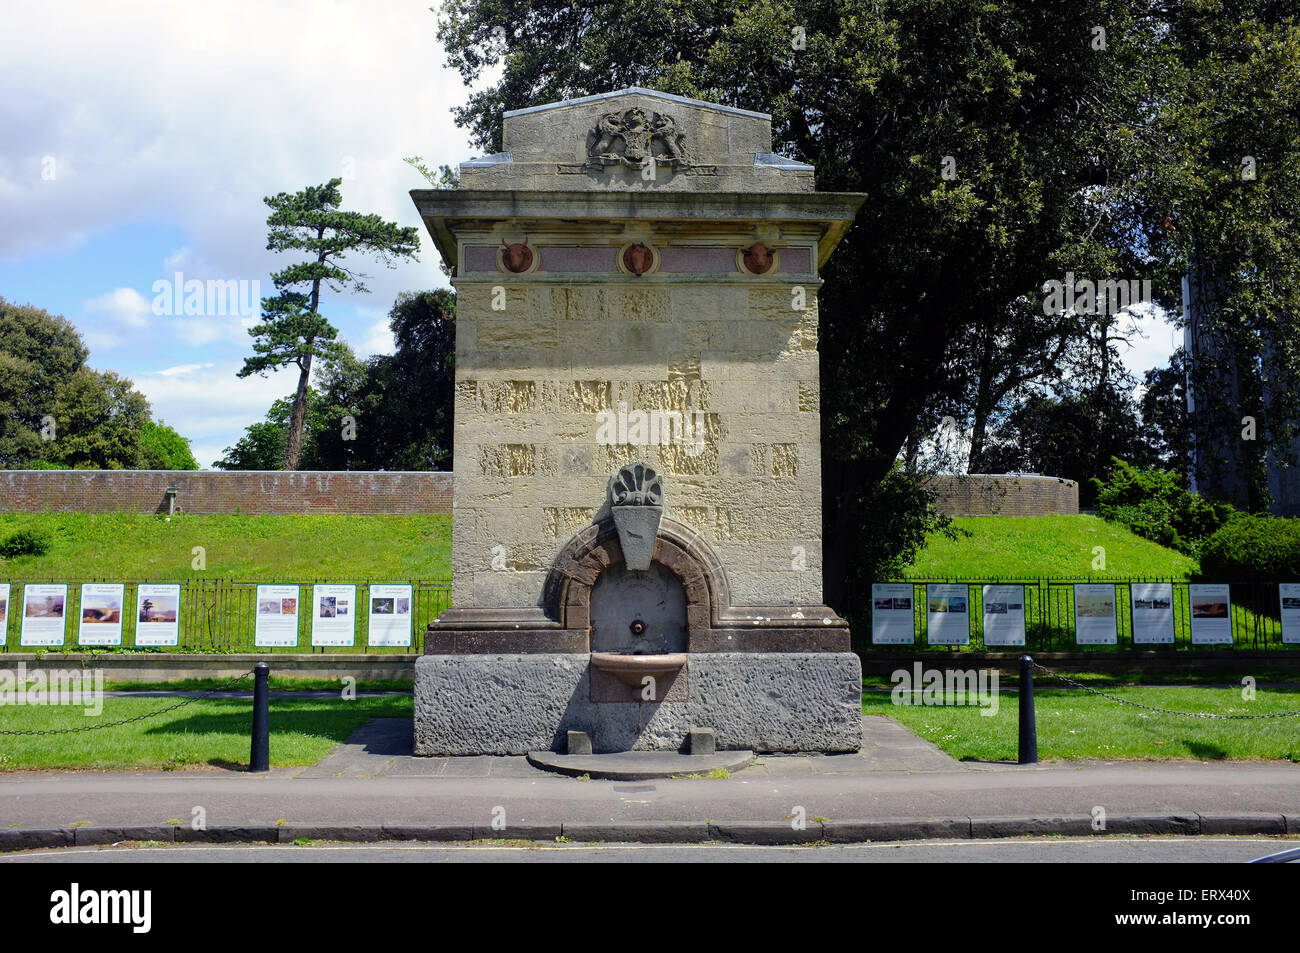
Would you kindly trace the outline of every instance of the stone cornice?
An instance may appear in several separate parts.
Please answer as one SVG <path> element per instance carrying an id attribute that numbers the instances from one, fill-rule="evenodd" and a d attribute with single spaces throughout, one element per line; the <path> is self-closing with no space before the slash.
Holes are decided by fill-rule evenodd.
<path id="1" fill-rule="evenodd" d="M 736 225 L 749 222 L 818 224 L 823 228 L 818 250 L 818 267 L 824 264 L 868 197 L 861 193 L 804 192 L 800 193 L 730 193 L 605 191 L 537 192 L 472 189 L 412 190 L 410 194 L 444 261 L 457 262 L 457 224 L 472 223 L 480 229 L 485 222 L 514 221 L 540 228 L 575 221 L 649 221 Z"/>

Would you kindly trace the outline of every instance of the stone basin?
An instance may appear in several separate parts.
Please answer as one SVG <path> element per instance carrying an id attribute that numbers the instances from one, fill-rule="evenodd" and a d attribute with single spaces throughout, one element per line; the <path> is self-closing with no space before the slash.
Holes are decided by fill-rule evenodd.
<path id="1" fill-rule="evenodd" d="M 641 686 L 643 677 L 650 676 L 659 679 L 675 674 L 687 663 L 688 655 L 684 653 L 637 655 L 617 653 L 590 653 L 591 664 L 596 668 L 631 686 Z"/>

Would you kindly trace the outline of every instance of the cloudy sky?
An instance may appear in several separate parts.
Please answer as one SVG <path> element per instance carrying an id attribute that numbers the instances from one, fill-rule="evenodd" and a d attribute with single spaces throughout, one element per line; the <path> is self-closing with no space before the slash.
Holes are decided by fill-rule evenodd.
<path id="1" fill-rule="evenodd" d="M 370 295 L 330 295 L 322 308 L 360 355 L 392 351 L 385 317 L 397 293 L 447 284 L 407 193 L 425 183 L 401 158 L 418 153 L 431 165 L 458 163 L 471 155 L 465 134 L 451 121 L 450 108 L 466 100 L 459 75 L 444 67 L 429 0 L 222 0 L 218 4 L 5 0 L 0 30 L 0 296 L 66 316 L 81 330 L 91 351 L 90 365 L 126 374 L 150 399 L 155 414 L 192 439 L 197 460 L 205 467 L 297 382 L 288 373 L 238 380 L 235 375 L 250 350 L 246 328 L 256 317 L 154 315 L 154 283 L 162 279 L 260 281 L 262 294 L 274 293 L 268 274 L 293 259 L 266 251 L 265 196 L 344 176 L 343 206 L 421 228 L 421 260 L 390 270 L 377 263 L 365 268 Z"/>
<path id="2" fill-rule="evenodd" d="M 458 75 L 444 66 L 429 0 L 223 0 L 215 4 L 113 0 L 5 0 L 0 28 L 0 296 L 62 314 L 78 326 L 91 350 L 90 364 L 129 376 L 152 402 L 154 413 L 192 440 L 196 457 L 205 468 L 296 381 L 288 372 L 239 380 L 235 375 L 249 349 L 251 316 L 154 314 L 155 281 L 261 281 L 261 294 L 273 293 L 268 274 L 293 259 L 267 252 L 264 196 L 343 176 L 344 207 L 420 227 L 407 191 L 425 184 L 401 157 L 420 154 L 430 166 L 458 163 L 473 154 L 449 112 L 467 96 Z M 445 285 L 436 254 L 421 228 L 421 260 L 389 270 L 378 264 L 366 268 L 370 295 L 328 295 L 322 309 L 361 356 L 392 351 L 385 317 L 397 292 Z M 1170 328 L 1149 321 L 1148 336 L 1127 360 L 1138 371 L 1164 362 L 1172 349 Z"/>

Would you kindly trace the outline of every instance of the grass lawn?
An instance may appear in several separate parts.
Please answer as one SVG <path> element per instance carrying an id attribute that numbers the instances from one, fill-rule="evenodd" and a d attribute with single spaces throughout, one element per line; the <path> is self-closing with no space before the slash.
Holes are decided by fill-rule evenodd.
<path id="1" fill-rule="evenodd" d="M 175 711 L 132 724 L 71 734 L 36 736 L 0 736 L 0 771 L 61 768 L 94 769 L 169 769 L 207 765 L 246 769 L 250 751 L 251 699 L 201 699 Z M 412 698 L 405 696 L 362 697 L 355 700 L 272 698 L 270 712 L 270 758 L 272 766 L 313 765 L 359 726 L 375 717 L 412 717 Z M 0 729 L 19 730 L 77 727 L 119 720 L 170 706 L 180 698 L 104 698 L 103 713 L 92 719 L 78 706 L 0 706 Z"/>
<path id="2" fill-rule="evenodd" d="M 48 534 L 52 545 L 47 555 L 0 559 L 0 581 L 38 580 L 75 583 L 85 579 L 132 580 L 175 582 L 198 578 L 229 578 L 254 582 L 330 581 L 343 583 L 369 579 L 380 581 L 450 581 L 451 517 L 445 514 L 410 516 L 298 515 L 281 516 L 179 515 L 170 519 L 148 514 L 0 513 L 0 540 L 23 528 Z M 205 549 L 206 569 L 200 572 L 192 568 L 194 546 Z"/>
<path id="3" fill-rule="evenodd" d="M 971 534 L 954 540 L 934 534 L 904 575 L 909 579 L 980 578 L 1099 578 L 1156 577 L 1184 581 L 1197 569 L 1196 560 L 1141 538 L 1121 526 L 1092 515 L 1031 517 L 970 517 L 953 519 L 954 526 Z M 1105 570 L 1093 570 L 1094 548 L 1101 545 L 1105 551 Z"/>
<path id="4" fill-rule="evenodd" d="M 1075 690 L 1036 688 L 1035 697 L 1040 760 L 1117 759 L 1192 759 L 1200 761 L 1235 759 L 1300 760 L 1300 717 L 1231 721 L 1190 718 L 1144 711 Z M 895 706 L 887 692 L 866 692 L 863 697 L 863 714 L 890 716 L 960 760 L 1016 761 L 1018 749 L 1018 699 L 1014 693 L 1002 693 L 997 714 L 985 717 L 976 706 Z M 1150 686 L 1105 688 L 1115 696 L 1170 709 L 1235 714 L 1253 714 L 1300 709 L 1300 686 L 1259 689 L 1254 701 L 1243 701 L 1240 688 Z"/>
<path id="5" fill-rule="evenodd" d="M 167 681 L 148 682 L 142 681 L 110 681 L 106 679 L 105 689 L 112 691 L 208 691 L 222 689 L 230 680 L 207 678 L 190 678 Z M 339 692 L 344 684 L 341 679 L 281 677 L 272 673 L 268 679 L 268 688 L 273 691 L 326 691 Z M 354 688 L 362 692 L 412 692 L 414 679 L 380 679 L 366 680 L 356 680 Z M 249 690 L 252 684 L 251 680 L 242 684 L 243 690 Z"/>

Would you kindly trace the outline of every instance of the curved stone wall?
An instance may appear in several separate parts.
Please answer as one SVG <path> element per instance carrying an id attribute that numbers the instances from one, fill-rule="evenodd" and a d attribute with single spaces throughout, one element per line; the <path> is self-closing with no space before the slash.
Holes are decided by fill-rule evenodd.
<path id="1" fill-rule="evenodd" d="M 950 516 L 1022 516 L 1077 515 L 1079 511 L 1079 487 L 1076 481 L 1034 474 L 970 474 L 934 476 L 928 485 L 937 493 L 939 510 Z"/>

